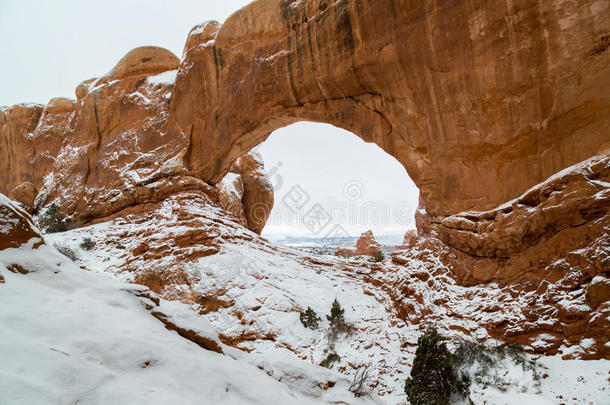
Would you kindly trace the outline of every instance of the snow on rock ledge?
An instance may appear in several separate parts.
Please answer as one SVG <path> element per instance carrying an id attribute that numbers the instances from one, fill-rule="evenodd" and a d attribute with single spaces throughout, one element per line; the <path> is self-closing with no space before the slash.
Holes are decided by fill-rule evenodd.
<path id="1" fill-rule="evenodd" d="M 2 194 L 0 194 L 0 251 L 9 248 L 16 248 L 31 240 L 37 245 L 44 244 L 42 237 L 39 231 L 35 228 L 33 221 L 27 212 L 19 206 L 16 202 L 12 201 Z"/>

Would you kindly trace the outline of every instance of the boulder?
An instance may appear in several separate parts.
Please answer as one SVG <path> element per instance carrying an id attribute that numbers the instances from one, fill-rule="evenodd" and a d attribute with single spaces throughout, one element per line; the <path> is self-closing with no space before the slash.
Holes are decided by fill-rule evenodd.
<path id="1" fill-rule="evenodd" d="M 335 251 L 335 256 L 346 258 L 349 258 L 355 255 L 356 254 L 354 250 L 352 249 L 344 248 L 340 248 Z"/>
<path id="2" fill-rule="evenodd" d="M 595 309 L 602 303 L 610 301 L 610 279 L 602 276 L 596 276 L 590 283 L 586 288 L 586 293 L 587 301 L 591 308 Z"/>
<path id="3" fill-rule="evenodd" d="M 152 46 L 144 46 L 132 50 L 125 55 L 110 72 L 104 76 L 112 80 L 122 79 L 131 76 L 146 74 L 150 75 L 178 69 L 179 59 L 170 51 L 164 48 Z"/>
<path id="4" fill-rule="evenodd" d="M 18 202 L 21 203 L 25 210 L 31 215 L 34 210 L 34 202 L 38 192 L 35 186 L 32 183 L 26 182 L 16 187 L 9 193 L 9 198 Z"/>
<path id="5" fill-rule="evenodd" d="M 231 173 L 239 174 L 243 183 L 243 195 L 242 200 L 248 228 L 254 232 L 260 234 L 264 227 L 274 205 L 274 198 L 273 187 L 269 179 L 264 170 L 264 163 L 261 155 L 255 152 L 251 152 L 242 156 L 235 162 L 231 168 Z"/>
<path id="6" fill-rule="evenodd" d="M 16 204 L 16 203 L 0 193 L 0 250 L 11 248 L 17 248 L 24 244 L 34 239 L 34 248 L 44 243 L 41 233 L 36 228 L 30 215 Z"/>

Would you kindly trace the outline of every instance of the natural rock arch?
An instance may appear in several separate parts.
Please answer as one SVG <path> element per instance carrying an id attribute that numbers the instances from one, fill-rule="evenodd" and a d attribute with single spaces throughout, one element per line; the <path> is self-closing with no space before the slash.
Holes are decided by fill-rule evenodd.
<path id="1" fill-rule="evenodd" d="M 191 138 L 186 162 L 197 176 L 210 183 L 219 181 L 235 159 L 265 139 L 275 129 L 303 120 L 329 123 L 353 132 L 365 140 L 377 144 L 402 163 L 419 188 L 428 213 L 437 218 L 469 209 L 487 210 L 515 197 L 562 168 L 587 158 L 604 148 L 610 123 L 610 67 L 607 36 L 599 34 L 610 30 L 607 8 L 598 10 L 591 0 L 567 8 L 556 1 L 542 3 L 526 0 L 508 3 L 451 1 L 437 3 L 394 0 L 280 0 L 258 0 L 232 15 L 222 26 L 212 21 L 196 27 L 189 34 L 174 89 L 168 124 L 170 130 Z"/>

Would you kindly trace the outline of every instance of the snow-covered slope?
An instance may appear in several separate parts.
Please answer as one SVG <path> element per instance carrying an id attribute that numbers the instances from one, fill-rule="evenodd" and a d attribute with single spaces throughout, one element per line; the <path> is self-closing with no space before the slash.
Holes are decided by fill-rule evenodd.
<path id="1" fill-rule="evenodd" d="M 349 382 L 363 365 L 371 368 L 370 389 L 388 404 L 406 404 L 403 387 L 412 363 L 418 336 L 426 325 L 434 325 L 453 340 L 476 339 L 491 343 L 495 341 L 485 328 L 488 323 L 521 318 L 521 302 L 510 298 L 511 290 L 494 284 L 471 287 L 458 286 L 440 263 L 410 256 L 408 265 L 398 266 L 389 262 L 378 264 L 326 256 L 310 257 L 292 249 L 276 247 L 236 224 L 223 212 L 190 195 L 183 195 L 149 207 L 148 211 L 64 233 L 47 235 L 50 242 L 71 250 L 80 266 L 127 281 L 143 282 L 173 302 L 161 302 L 161 308 L 176 325 L 217 339 L 228 354 L 239 348 L 240 356 L 289 388 L 312 395 L 331 395 L 322 389 L 325 379 L 319 374 L 327 371 L 317 366 L 333 349 L 341 358 L 332 368 L 346 376 Z M 549 367 L 543 370 L 539 384 L 513 387 L 505 391 L 493 387 L 473 387 L 474 403 L 510 404 L 517 400 L 526 403 L 581 403 L 606 404 L 610 398 L 608 383 L 610 361 L 563 361 L 559 357 L 542 357 L 540 363 Z M 329 325 L 325 318 L 335 297 L 345 308 L 345 317 L 353 326 L 352 332 L 333 341 L 329 337 Z M 322 318 L 320 330 L 306 329 L 299 321 L 299 312 L 310 306 Z M 79 246 L 86 237 L 97 243 L 91 251 Z M 354 396 L 346 392 L 340 400 L 352 403 Z"/>
<path id="2" fill-rule="evenodd" d="M 15 404 L 194 404 L 302 404 L 335 403 L 341 399 L 352 403 L 376 403 L 372 398 L 355 398 L 347 390 L 350 382 L 338 373 L 292 358 L 285 358 L 280 355 L 264 359 L 265 367 L 257 366 L 261 359 L 245 356 L 240 351 L 224 347 L 225 355 L 204 349 L 168 329 L 146 309 L 156 305 L 145 295 L 152 296 L 145 287 L 124 283 L 102 274 L 84 271 L 49 245 L 32 248 L 33 239 L 29 244 L 0 251 L 0 272 L 6 281 L 0 285 L 0 403 L 8 405 Z M 162 300 L 159 309 L 188 322 L 190 310 L 185 314 L 186 305 L 175 302 L 169 303 Z M 270 375 L 277 368 L 285 375 L 291 374 L 292 380 L 279 382 Z M 213 330 L 207 320 L 198 318 L 196 327 L 200 332 Z"/>

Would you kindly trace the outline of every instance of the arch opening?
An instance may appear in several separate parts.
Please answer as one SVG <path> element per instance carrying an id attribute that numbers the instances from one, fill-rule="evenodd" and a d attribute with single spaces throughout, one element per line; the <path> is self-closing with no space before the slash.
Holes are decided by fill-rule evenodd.
<path id="1" fill-rule="evenodd" d="M 261 155 L 265 163 L 265 170 L 273 186 L 276 201 L 261 235 L 276 242 L 295 243 L 313 241 L 319 243 L 331 242 L 341 239 L 351 240 L 370 229 L 382 244 L 399 244 L 407 230 L 415 228 L 414 214 L 418 203 L 419 191 L 402 164 L 374 143 L 368 143 L 353 133 L 329 124 L 301 121 L 276 130 L 263 142 L 253 149 Z"/>

